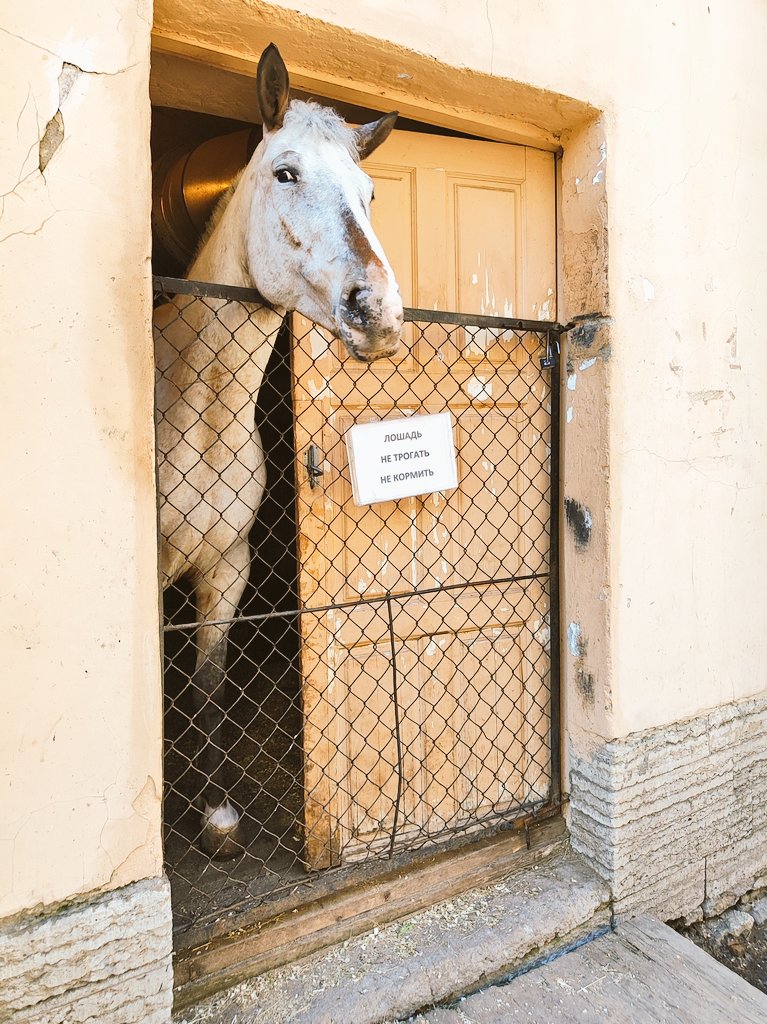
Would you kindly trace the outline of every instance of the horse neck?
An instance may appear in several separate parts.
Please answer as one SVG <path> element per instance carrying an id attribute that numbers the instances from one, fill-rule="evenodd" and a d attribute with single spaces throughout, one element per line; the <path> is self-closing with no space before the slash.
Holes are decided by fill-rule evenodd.
<path id="1" fill-rule="evenodd" d="M 278 331 L 285 317 L 285 311 L 266 305 L 206 299 L 200 301 L 211 314 L 202 316 L 208 321 L 203 340 L 200 328 L 197 343 L 221 357 L 226 349 L 224 360 L 231 368 L 233 344 L 241 348 L 245 357 L 236 373 L 237 380 L 250 394 L 255 402 Z M 248 288 L 255 288 L 248 269 L 247 250 L 247 235 L 255 170 L 250 165 L 242 174 L 219 216 L 214 215 L 214 226 L 198 253 L 187 274 L 189 279 Z M 232 334 L 232 328 L 243 320 L 241 311 L 247 311 L 249 319 Z"/>

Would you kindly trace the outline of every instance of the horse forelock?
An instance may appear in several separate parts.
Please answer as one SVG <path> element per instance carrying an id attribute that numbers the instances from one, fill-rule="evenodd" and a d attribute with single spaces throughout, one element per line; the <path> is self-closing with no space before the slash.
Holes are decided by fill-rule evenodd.
<path id="1" fill-rule="evenodd" d="M 292 100 L 284 117 L 283 126 L 305 132 L 326 141 L 334 143 L 345 149 L 355 162 L 360 162 L 356 138 L 354 131 L 335 110 L 312 101 Z"/>

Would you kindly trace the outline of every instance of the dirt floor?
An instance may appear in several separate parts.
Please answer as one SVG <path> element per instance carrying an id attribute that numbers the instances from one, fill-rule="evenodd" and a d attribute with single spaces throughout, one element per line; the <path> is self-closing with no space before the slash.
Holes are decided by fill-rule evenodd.
<path id="1" fill-rule="evenodd" d="M 767 890 L 741 900 L 736 908 L 727 911 L 721 915 L 679 930 L 722 964 L 729 968 L 763 992 L 767 993 Z"/>

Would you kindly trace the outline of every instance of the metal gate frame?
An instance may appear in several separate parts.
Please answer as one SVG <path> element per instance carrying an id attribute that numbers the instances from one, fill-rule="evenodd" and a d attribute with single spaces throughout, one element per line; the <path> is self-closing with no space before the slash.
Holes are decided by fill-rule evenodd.
<path id="1" fill-rule="evenodd" d="M 550 699 L 549 759 L 550 782 L 548 799 L 519 807 L 515 815 L 501 814 L 497 821 L 478 822 L 486 831 L 506 827 L 518 828 L 556 812 L 561 803 L 561 753 L 559 574 L 559 523 L 560 373 L 559 356 L 561 335 L 569 329 L 558 323 L 414 309 L 406 309 L 405 319 L 407 323 L 444 325 L 447 329 L 464 328 L 534 335 L 540 342 L 540 370 L 550 372 L 549 530 L 548 571 L 468 581 L 393 593 L 324 605 L 283 609 L 252 615 L 237 613 L 231 623 L 252 623 L 255 627 L 269 620 L 292 618 L 296 624 L 304 617 L 369 605 L 384 609 L 388 621 L 391 661 L 394 731 L 397 754 L 397 795 L 390 841 L 382 856 L 390 864 L 395 855 L 403 782 L 403 739 L 401 734 L 399 680 L 392 605 L 410 598 L 492 585 L 523 584 L 535 579 L 548 587 Z M 228 299 L 258 305 L 263 301 L 255 290 L 156 276 L 153 280 L 155 296 L 189 295 L 203 298 Z M 433 853 L 440 840 L 451 841 L 451 830 L 447 829 L 438 839 L 421 847 L 420 852 Z M 185 623 L 164 625 L 163 633 L 189 632 L 193 624 Z M 464 827 L 454 831 L 459 838 L 470 834 Z M 228 927 L 236 928 L 236 917 L 228 918 Z M 168 864 L 169 874 L 173 881 L 174 865 Z M 323 871 L 324 876 L 339 869 L 330 868 Z M 198 931 L 192 927 L 189 938 Z M 205 870 L 218 869 L 208 864 Z"/>

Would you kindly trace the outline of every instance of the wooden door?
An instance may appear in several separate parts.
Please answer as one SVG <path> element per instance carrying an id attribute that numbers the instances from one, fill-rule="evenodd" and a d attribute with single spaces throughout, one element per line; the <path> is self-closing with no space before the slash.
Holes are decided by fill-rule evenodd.
<path id="1" fill-rule="evenodd" d="M 527 803 L 545 800 L 550 782 L 547 584 L 549 529 L 549 394 L 539 363 L 540 336 L 421 323 L 407 325 L 402 356 L 367 367 L 352 362 L 316 328 L 296 316 L 294 357 L 301 620 L 306 862 L 312 868 L 350 862 L 380 850 L 428 842 L 449 830 L 472 829 Z M 393 134 L 365 166 L 375 181 L 374 225 L 397 274 L 406 306 L 531 319 L 555 319 L 554 167 L 552 154 L 520 147 L 401 132 Z M 353 504 L 343 433 L 356 422 L 447 410 L 452 413 L 459 468 L 458 490 L 361 507 Z M 311 447 L 322 476 L 311 479 L 304 462 Z"/>

